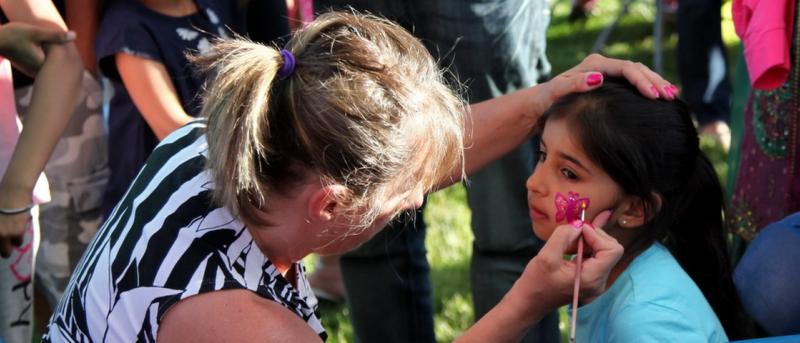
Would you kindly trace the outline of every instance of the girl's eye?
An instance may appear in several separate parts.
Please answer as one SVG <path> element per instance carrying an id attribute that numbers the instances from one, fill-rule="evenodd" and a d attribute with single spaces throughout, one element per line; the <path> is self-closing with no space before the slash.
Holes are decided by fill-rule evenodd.
<path id="1" fill-rule="evenodd" d="M 566 177 L 571 180 L 577 180 L 578 178 L 578 177 L 575 173 L 568 169 L 564 168 L 562 170 L 561 168 L 561 173 Z"/>
<path id="2" fill-rule="evenodd" d="M 541 150 L 539 150 L 537 151 L 538 157 L 538 162 L 543 162 L 546 160 L 547 154 L 547 153 Z"/>

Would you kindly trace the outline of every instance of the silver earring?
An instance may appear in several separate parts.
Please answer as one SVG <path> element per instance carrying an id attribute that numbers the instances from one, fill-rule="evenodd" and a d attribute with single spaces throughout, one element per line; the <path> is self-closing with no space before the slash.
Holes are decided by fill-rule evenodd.
<path id="1" fill-rule="evenodd" d="M 621 225 L 627 225 L 627 223 L 628 223 L 626 219 L 621 219 L 620 221 Z"/>

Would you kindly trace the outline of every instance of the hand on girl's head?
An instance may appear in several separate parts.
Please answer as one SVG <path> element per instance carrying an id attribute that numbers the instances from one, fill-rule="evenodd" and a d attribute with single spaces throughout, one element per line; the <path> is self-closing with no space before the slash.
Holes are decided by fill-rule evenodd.
<path id="1" fill-rule="evenodd" d="M 588 56 L 578 65 L 562 73 L 545 83 L 547 90 L 547 100 L 540 102 L 542 112 L 556 100 L 568 94 L 578 92 L 585 92 L 597 88 L 603 84 L 604 76 L 623 77 L 631 84 L 635 86 L 639 92 L 647 98 L 673 100 L 679 95 L 680 90 L 670 82 L 666 80 L 642 63 L 608 58 L 598 54 L 593 54 Z"/>

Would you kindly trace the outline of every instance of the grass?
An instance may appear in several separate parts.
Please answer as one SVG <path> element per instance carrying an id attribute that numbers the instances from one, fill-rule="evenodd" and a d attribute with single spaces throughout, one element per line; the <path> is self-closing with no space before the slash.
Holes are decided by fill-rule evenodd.
<path id="1" fill-rule="evenodd" d="M 472 238 L 470 227 L 470 211 L 466 204 L 466 192 L 460 184 L 430 195 L 424 218 L 428 224 L 426 244 L 430 247 L 428 257 L 431 264 L 431 278 L 434 290 L 435 322 L 436 335 L 439 342 L 449 342 L 462 333 L 473 321 L 468 275 Z M 551 24 L 548 33 L 547 51 L 555 75 L 577 64 L 588 53 L 602 29 L 613 21 L 620 8 L 621 0 L 600 0 L 592 16 L 582 23 L 568 23 L 566 19 L 570 9 L 568 0 L 561 0 L 553 3 Z M 653 1 L 640 0 L 632 4 L 610 37 L 602 53 L 607 56 L 639 61 L 652 67 L 654 5 Z M 321 309 L 324 324 L 330 335 L 329 342 L 354 342 L 352 328 L 347 319 L 347 309 L 342 306 L 326 306 Z M 678 82 L 675 59 L 677 39 L 672 23 L 667 21 L 664 28 L 663 53 L 664 68 L 663 75 L 672 82 Z M 702 139 L 701 146 L 711 159 L 723 183 L 727 174 L 727 153 L 712 140 Z M 739 41 L 735 36 L 730 16 L 730 1 L 723 5 L 723 36 L 730 59 Z M 566 343 L 566 315 L 562 308 L 561 319 L 562 341 Z"/>

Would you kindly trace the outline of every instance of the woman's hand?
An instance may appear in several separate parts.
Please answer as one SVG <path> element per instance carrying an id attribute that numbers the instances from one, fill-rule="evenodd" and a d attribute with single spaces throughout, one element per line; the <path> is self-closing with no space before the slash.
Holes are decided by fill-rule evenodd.
<path id="1" fill-rule="evenodd" d="M 537 255 L 527 266 L 519 282 L 527 282 L 531 292 L 546 300 L 545 306 L 551 310 L 567 303 L 571 300 L 577 266 L 575 261 L 565 260 L 564 254 L 575 254 L 578 238 L 583 236 L 587 251 L 591 251 L 591 256 L 584 257 L 581 275 L 581 298 L 593 298 L 604 292 L 607 279 L 612 268 L 623 255 L 623 246 L 600 228 L 606 224 L 610 216 L 610 211 L 605 211 L 597 215 L 592 224 L 584 224 L 579 230 L 570 225 L 563 225 L 558 227 Z"/>
<path id="2" fill-rule="evenodd" d="M 45 50 L 47 44 L 60 44 L 70 42 L 76 38 L 74 32 L 69 32 L 56 29 L 44 28 L 21 22 L 12 22 L 0 26 L 0 55 L 8 59 L 16 67 L 30 76 L 34 76 L 41 67 L 45 59 Z"/>
<path id="3" fill-rule="evenodd" d="M 584 224 L 581 228 L 577 229 L 570 225 L 559 226 L 535 258 L 531 260 L 520 278 L 498 304 L 462 335 L 455 342 L 517 342 L 528 327 L 539 321 L 547 314 L 570 301 L 572 297 L 573 284 L 577 267 L 575 262 L 563 259 L 565 254 L 575 253 L 578 239 L 582 235 L 587 246 L 587 250 L 592 251 L 592 255 L 584 259 L 581 276 L 582 297 L 595 297 L 603 292 L 611 269 L 619 260 L 623 253 L 623 247 L 613 238 L 600 229 L 608 220 L 611 211 L 604 211 L 596 217 L 592 224 Z"/>
<path id="4" fill-rule="evenodd" d="M 570 93 L 588 91 L 602 85 L 604 75 L 620 77 L 624 77 L 646 97 L 653 99 L 661 98 L 671 100 L 678 96 L 679 89 L 641 63 L 604 57 L 598 54 L 590 54 L 582 62 L 545 83 L 538 85 L 542 88 L 531 101 L 532 117 L 537 119 L 543 113 L 559 98 Z"/>
<path id="5" fill-rule="evenodd" d="M 11 255 L 14 246 L 19 246 L 22 244 L 24 235 L 31 217 L 30 211 L 26 211 L 21 213 L 12 215 L 0 214 L 0 257 L 5 258 Z M 31 197 L 32 191 L 28 190 L 17 190 L 0 184 L 0 208 L 4 208 L 8 209 L 25 207 L 31 203 Z"/>

